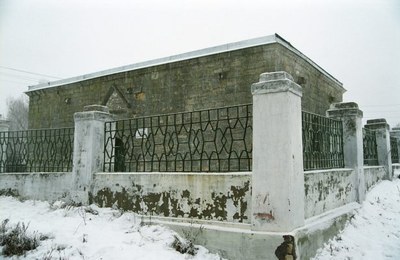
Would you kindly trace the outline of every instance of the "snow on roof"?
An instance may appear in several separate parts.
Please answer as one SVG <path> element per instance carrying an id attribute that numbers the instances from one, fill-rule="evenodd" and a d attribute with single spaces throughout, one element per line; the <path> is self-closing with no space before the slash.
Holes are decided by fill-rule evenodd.
<path id="1" fill-rule="evenodd" d="M 137 63 L 92 73 L 60 80 L 50 82 L 42 83 L 28 87 L 27 93 L 39 90 L 51 88 L 96 78 L 98 77 L 145 68 L 164 64 L 196 58 L 221 53 L 242 49 L 275 43 L 279 43 L 305 60 L 320 71 L 322 73 L 339 85 L 342 91 L 345 92 L 345 90 L 342 86 L 342 83 L 335 78 L 310 59 L 295 48 L 287 41 L 277 34 L 272 35 L 246 40 L 207 48 L 171 56 Z"/>

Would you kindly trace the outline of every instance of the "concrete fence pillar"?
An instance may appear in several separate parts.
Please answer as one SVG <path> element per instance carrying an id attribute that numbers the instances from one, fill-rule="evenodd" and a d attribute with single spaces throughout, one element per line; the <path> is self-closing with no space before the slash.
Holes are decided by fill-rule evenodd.
<path id="1" fill-rule="evenodd" d="M 103 171 L 104 157 L 104 134 L 105 122 L 112 120 L 112 117 L 107 107 L 95 105 L 85 106 L 84 112 L 79 112 L 74 114 L 75 127 L 74 138 L 73 174 L 72 187 L 76 190 L 75 195 L 72 199 L 77 202 L 88 203 L 88 194 L 90 190 L 94 173 L 97 172 Z"/>
<path id="2" fill-rule="evenodd" d="M 253 97 L 253 163 L 252 186 L 252 230 L 266 231 L 287 232 L 304 225 L 304 181 L 302 147 L 302 135 L 301 106 L 302 88 L 294 82 L 292 76 L 285 72 L 261 73 L 259 82 L 251 86 Z"/>
<path id="3" fill-rule="evenodd" d="M 0 117 L 0 160 L 1 158 L 0 167 L 0 173 L 1 173 L 5 172 L 6 168 L 7 152 L 6 154 L 7 148 L 9 125 L 9 121 Z"/>
<path id="4" fill-rule="evenodd" d="M 365 183 L 364 168 L 363 143 L 362 122 L 363 112 L 359 108 L 357 104 L 353 102 L 347 102 L 345 103 L 338 103 L 332 104 L 330 108 L 327 112 L 327 116 L 330 118 L 342 121 L 343 129 L 343 143 L 344 163 L 345 167 L 354 169 L 355 173 L 355 185 L 357 192 L 357 199 L 359 203 L 363 202 L 365 200 L 366 188 Z"/>
<path id="5" fill-rule="evenodd" d="M 397 142 L 397 147 L 399 154 L 400 152 L 400 127 L 394 127 L 390 132 L 390 136 L 393 137 L 395 137 Z M 391 162 L 394 163 L 400 163 L 400 153 L 399 156 L 399 161 L 395 162 Z"/>
<path id="6" fill-rule="evenodd" d="M 387 180 L 392 180 L 393 176 L 392 167 L 391 155 L 390 150 L 390 139 L 389 126 L 386 121 L 386 119 L 375 119 L 371 120 L 367 120 L 367 125 L 366 123 L 365 128 L 375 131 L 376 135 L 377 150 L 378 156 L 378 161 L 379 165 L 384 166 L 386 171 L 385 178 Z"/>

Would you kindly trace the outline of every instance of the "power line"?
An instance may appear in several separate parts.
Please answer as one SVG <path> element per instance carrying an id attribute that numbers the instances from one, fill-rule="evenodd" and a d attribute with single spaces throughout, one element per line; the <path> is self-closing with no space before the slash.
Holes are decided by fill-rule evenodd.
<path id="1" fill-rule="evenodd" d="M 2 81 L 6 82 L 19 83 L 17 84 L 31 85 L 32 83 L 32 81 L 28 82 L 27 80 L 26 82 L 13 80 L 5 79 L 0 79 L 0 82 L 4 82 Z"/>
<path id="2" fill-rule="evenodd" d="M 381 107 L 396 106 L 400 106 L 400 104 L 388 104 L 386 105 L 364 105 L 361 107 Z"/>
<path id="3" fill-rule="evenodd" d="M 0 76 L 5 77 L 13 78 L 16 79 L 20 79 L 32 81 L 38 81 L 40 78 L 39 77 L 35 78 L 32 76 L 19 75 L 11 74 L 0 71 Z"/>
<path id="4" fill-rule="evenodd" d="M 62 79 L 58 77 L 57 77 L 44 74 L 37 73 L 23 70 L 12 68 L 4 66 L 0 66 L 0 68 L 11 70 L 19 72 L 26 73 L 34 75 L 49 77 L 57 79 Z"/>
<path id="5" fill-rule="evenodd" d="M 363 117 L 363 119 L 375 119 L 382 118 L 387 119 L 388 118 L 392 119 L 393 118 L 400 119 L 400 117 L 398 116 L 389 116 L 381 117 L 378 116 L 374 117 Z"/>
<path id="6" fill-rule="evenodd" d="M 0 73 L 0 77 L 5 79 L 20 80 L 32 82 L 36 82 L 40 80 L 38 78 L 34 78 L 19 76 L 14 76 L 3 74 L 1 71 Z"/>
<path id="7" fill-rule="evenodd" d="M 363 110 L 364 113 L 396 113 L 400 112 L 400 110 L 393 110 L 377 111 L 369 111 Z"/>

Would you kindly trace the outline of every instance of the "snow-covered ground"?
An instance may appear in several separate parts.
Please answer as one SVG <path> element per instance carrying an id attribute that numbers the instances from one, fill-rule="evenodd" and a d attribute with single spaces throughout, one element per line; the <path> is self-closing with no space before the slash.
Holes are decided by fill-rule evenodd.
<path id="1" fill-rule="evenodd" d="M 108 208 L 99 208 L 93 205 L 89 207 L 99 214 L 91 214 L 88 207 L 62 207 L 62 202 L 57 202 L 51 205 L 47 202 L 33 201 L 32 200 L 21 202 L 14 198 L 2 196 L 0 200 L 0 224 L 4 219 L 9 219 L 8 226 L 12 226 L 20 222 L 29 223 L 28 232 L 37 232 L 50 237 L 42 242 L 36 250 L 29 251 L 18 259 L 104 259 L 156 259 L 207 259 L 212 260 L 221 258 L 217 255 L 211 254 L 203 247 L 199 247 L 197 254 L 193 256 L 186 254 L 181 254 L 171 247 L 176 234 L 167 228 L 159 225 L 141 225 L 141 220 L 133 213 L 122 213 L 117 210 Z M 0 259 L 6 258 L 0 254 Z"/>
<path id="2" fill-rule="evenodd" d="M 323 249 L 320 250 L 314 260 L 339 259 L 369 260 L 400 259 L 400 178 L 393 181 L 383 181 L 373 188 L 367 195 L 366 200 L 361 207 L 346 225 L 345 229 L 333 239 L 327 243 Z"/>
<path id="3" fill-rule="evenodd" d="M 86 207 L 63 207 L 61 202 L 50 204 L 46 202 L 32 201 L 21 202 L 11 197 L 0 197 L 0 222 L 8 218 L 10 226 L 23 222 L 29 225 L 28 232 L 37 232 L 46 235 L 50 238 L 43 241 L 36 250 L 30 251 L 18 259 L 147 259 L 221 259 L 218 255 L 211 254 L 204 247 L 199 247 L 198 253 L 194 256 L 179 253 L 171 247 L 176 235 L 174 232 L 165 227 L 157 225 L 141 225 L 141 220 L 133 213 L 122 213 L 117 210 L 108 208 L 99 208 L 93 205 Z M 319 250 L 316 260 L 335 259 L 400 259 L 400 179 L 393 181 L 383 181 L 368 193 L 366 200 L 342 232 L 329 242 L 323 249 Z M 90 213 L 90 209 L 94 210 L 96 214 Z"/>

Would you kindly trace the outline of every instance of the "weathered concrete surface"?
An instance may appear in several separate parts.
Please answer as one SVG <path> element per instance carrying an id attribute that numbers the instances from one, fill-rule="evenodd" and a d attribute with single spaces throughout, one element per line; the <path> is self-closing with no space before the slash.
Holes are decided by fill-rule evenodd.
<path id="1" fill-rule="evenodd" d="M 89 193 L 91 203 L 96 203 L 100 206 L 105 207 L 110 207 L 114 205 L 125 210 L 131 210 L 138 213 L 146 215 L 213 220 L 232 222 L 250 223 L 251 202 L 251 173 L 155 173 L 99 173 L 94 175 L 93 190 Z"/>
<path id="2" fill-rule="evenodd" d="M 72 174 L 67 172 L 66 173 L 56 172 L 48 172 L 44 173 L 4 173 L 0 174 L 0 195 L 8 195 L 19 196 L 23 198 L 50 201 L 52 201 L 69 198 L 71 187 L 70 185 Z"/>
<path id="3" fill-rule="evenodd" d="M 387 174 L 384 166 L 369 166 L 364 168 L 365 179 L 367 191 L 371 188 L 376 184 L 383 180 Z"/>
<path id="4" fill-rule="evenodd" d="M 393 127 L 391 131 L 390 130 L 390 135 L 391 137 L 395 137 L 397 140 L 397 148 L 400 154 L 400 127 Z M 399 157 L 399 161 L 392 161 L 392 164 L 400 164 L 400 159 Z M 393 149 L 391 146 L 391 150 Z"/>
<path id="5" fill-rule="evenodd" d="M 188 239 L 196 238 L 195 243 L 203 245 L 213 252 L 218 252 L 221 256 L 231 259 L 277 259 L 275 253 L 278 248 L 290 248 L 284 240 L 284 236 L 293 238 L 292 254 L 296 254 L 297 258 L 292 259 L 308 259 L 314 255 L 317 249 L 340 231 L 351 214 L 353 209 L 358 207 L 358 203 L 350 203 L 317 216 L 308 218 L 304 226 L 289 232 L 269 232 L 253 231 L 250 223 L 251 203 L 251 173 L 186 173 L 98 173 L 93 175 L 94 180 L 91 202 L 95 202 L 102 206 L 116 206 L 122 209 L 133 210 L 144 215 L 145 222 L 166 224 Z M 53 201 L 58 199 L 67 200 L 72 189 L 68 186 L 72 173 L 45 173 L 17 174 L 0 174 L 0 192 L 9 194 L 20 195 L 24 198 Z M 330 197 L 338 193 L 333 192 L 334 188 L 324 184 L 330 182 L 334 183 L 342 178 L 347 181 L 354 172 L 342 169 L 342 170 L 309 173 L 305 174 L 306 184 L 310 183 L 313 187 L 318 186 L 319 180 L 323 180 L 322 190 Z M 373 173 L 376 169 L 367 171 Z M 312 192 L 317 194 L 318 189 Z M 316 181 L 314 186 L 311 181 Z M 333 180 L 331 176 L 336 176 Z"/>
<path id="6" fill-rule="evenodd" d="M 168 222 L 156 220 L 154 223 L 167 225 L 178 233 L 183 237 L 189 239 L 195 238 L 194 243 L 202 245 L 212 252 L 217 253 L 222 257 L 232 260 L 257 260 L 261 259 L 270 260 L 276 260 L 275 252 L 280 245 L 284 242 L 283 236 L 288 236 L 293 237 L 293 233 L 269 232 L 265 232 L 251 231 L 250 225 L 246 225 L 228 228 L 209 225 L 204 225 L 196 224 Z M 299 258 L 285 258 L 288 259 L 301 259 Z M 295 248 L 293 247 L 293 253 L 295 253 Z"/>
<path id="7" fill-rule="evenodd" d="M 357 202 L 353 202 L 342 207 L 337 208 L 315 217 L 311 218 L 307 220 L 305 226 L 294 231 L 296 235 L 296 248 L 298 252 L 299 259 L 309 259 L 315 255 L 318 249 L 322 247 L 324 243 L 328 242 L 332 238 L 340 232 L 344 227 L 346 223 L 354 214 L 354 210 L 361 206 Z"/>
<path id="8" fill-rule="evenodd" d="M 0 132 L 6 132 L 0 134 L 1 137 L 6 139 L 8 136 L 9 126 L 9 121 L 2 118 L 2 115 L 0 115 Z M 0 162 L 0 172 L 4 172 L 4 171 L 6 164 L 6 156 L 7 144 L 4 142 L 0 147 L 1 150 L 0 151 L 5 151 L 0 154 L 2 154 L 2 158 L 0 158 L 2 162 L 1 164 Z"/>
<path id="9" fill-rule="evenodd" d="M 378 157 L 378 161 L 379 165 L 383 165 L 386 169 L 386 173 L 385 178 L 387 180 L 392 180 L 393 176 L 391 156 L 390 149 L 390 134 L 389 130 L 390 128 L 385 119 L 374 119 L 372 120 L 367 120 L 365 127 L 373 131 L 375 131 Z"/>
<path id="10" fill-rule="evenodd" d="M 355 187 L 357 196 L 357 202 L 362 203 L 365 199 L 366 188 L 365 185 L 365 179 L 363 169 L 363 148 L 362 125 L 363 112 L 359 109 L 357 104 L 353 102 L 346 102 L 342 103 L 338 103 L 332 104 L 330 108 L 327 112 L 327 116 L 334 119 L 342 121 L 343 131 L 343 145 L 344 163 L 344 167 L 354 169 L 355 173 L 356 183 Z"/>
<path id="11" fill-rule="evenodd" d="M 306 219 L 323 213 L 330 210 L 340 207 L 357 200 L 356 185 L 356 180 L 354 170 L 350 169 L 333 169 L 331 170 L 326 170 L 308 171 L 304 172 L 305 208 L 305 217 Z"/>
<path id="12" fill-rule="evenodd" d="M 294 82 L 292 76 L 285 72 L 261 73 L 259 82 L 252 84 L 253 104 L 253 151 L 252 202 L 252 230 L 282 232 L 290 231 L 304 224 L 304 183 L 302 149 L 301 116 L 301 104 L 302 88 Z"/>
<path id="13" fill-rule="evenodd" d="M 192 240 L 195 244 L 199 244 L 204 246 L 212 252 L 219 253 L 222 257 L 233 260 L 252 259 L 256 260 L 260 259 L 273 260 L 278 259 L 276 255 L 283 248 L 285 252 L 291 252 L 284 259 L 309 259 L 315 255 L 317 250 L 325 243 L 339 233 L 344 227 L 347 220 L 354 214 L 354 210 L 359 208 L 359 204 L 354 202 L 309 219 L 308 219 L 303 227 L 294 230 L 290 232 L 271 232 L 253 231 L 250 224 L 232 223 L 228 224 L 197 221 L 189 222 L 181 222 L 176 219 L 158 218 L 143 217 L 144 222 L 151 224 L 160 224 L 168 226 L 180 234 L 184 238 Z M 295 242 L 289 246 L 285 245 L 284 238 L 290 237 Z"/>
<path id="14" fill-rule="evenodd" d="M 84 108 L 86 112 L 75 113 L 74 118 L 75 122 L 74 143 L 72 185 L 74 191 L 71 195 L 72 201 L 80 202 L 84 204 L 88 204 L 88 192 L 90 191 L 93 179 L 93 174 L 103 170 L 104 158 L 104 138 L 105 122 L 112 120 L 112 116 L 108 112 L 108 108 L 103 106 L 91 105 Z"/>

